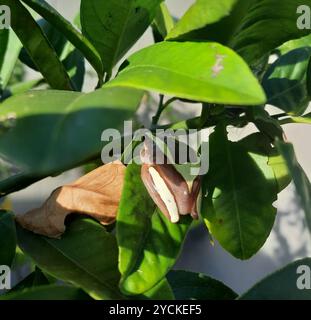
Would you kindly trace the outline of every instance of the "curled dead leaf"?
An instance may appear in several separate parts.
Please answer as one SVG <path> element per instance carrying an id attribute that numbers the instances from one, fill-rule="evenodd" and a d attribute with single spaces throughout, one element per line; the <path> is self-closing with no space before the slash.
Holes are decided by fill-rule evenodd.
<path id="1" fill-rule="evenodd" d="M 65 232 L 65 219 L 69 213 L 77 213 L 90 216 L 97 220 L 104 225 L 109 225 L 115 221 L 123 186 L 126 167 L 120 161 L 116 161 L 100 167 L 83 176 L 74 182 L 56 189 L 40 208 L 30 211 L 23 215 L 16 217 L 17 222 L 23 227 L 33 232 L 53 238 L 58 238 Z"/>

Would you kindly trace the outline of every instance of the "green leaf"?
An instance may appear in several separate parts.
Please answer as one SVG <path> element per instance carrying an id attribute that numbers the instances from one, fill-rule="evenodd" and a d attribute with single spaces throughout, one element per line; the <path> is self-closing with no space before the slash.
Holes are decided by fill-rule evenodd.
<path id="1" fill-rule="evenodd" d="M 161 41 L 165 39 L 165 38 L 173 27 L 174 27 L 174 20 L 169 11 L 165 3 L 163 1 L 158 8 L 152 26 L 153 30 L 159 35 Z"/>
<path id="2" fill-rule="evenodd" d="M 11 175 L 6 179 L 0 182 L 0 189 L 2 193 L 13 192 L 49 175 L 55 175 L 69 169 L 85 163 L 99 156 L 102 148 L 101 137 L 103 130 L 110 128 L 117 128 L 123 126 L 123 121 L 129 119 L 135 111 L 141 100 L 143 93 L 135 90 L 118 88 L 104 88 L 88 94 L 50 90 L 44 91 L 35 91 L 9 98 L 0 107 L 0 119 L 11 119 L 11 124 L 9 130 L 2 134 L 0 141 L 0 153 L 3 159 L 13 166 Z"/>
<path id="3" fill-rule="evenodd" d="M 60 32 L 78 49 L 79 49 L 97 72 L 101 81 L 103 74 L 103 67 L 101 59 L 99 54 L 97 51 L 87 38 L 82 35 L 75 27 L 62 16 L 51 6 L 47 2 L 43 0 L 22 0 L 29 6 L 39 14 L 52 25 Z"/>
<path id="4" fill-rule="evenodd" d="M 124 187 L 117 218 L 117 238 L 119 249 L 119 269 L 122 276 L 120 284 L 121 291 L 129 295 L 141 294 L 149 290 L 157 284 L 167 273 L 174 264 L 178 256 L 186 234 L 192 220 L 189 216 L 185 216 L 179 224 L 172 224 L 155 206 L 140 178 L 140 166 L 134 164 L 127 167 Z"/>
<path id="5" fill-rule="evenodd" d="M 145 293 L 144 294 L 141 299 L 144 300 L 144 299 L 153 300 L 174 300 L 175 298 L 171 287 L 169 283 L 165 277 L 162 281 L 161 281 L 151 289 Z"/>
<path id="6" fill-rule="evenodd" d="M 80 51 L 76 49 L 70 42 L 68 42 L 64 35 L 58 31 L 55 27 L 45 20 L 43 19 L 37 21 L 42 30 L 53 47 L 57 55 L 62 62 L 71 79 L 73 87 L 77 91 L 81 91 L 83 85 L 85 70 L 84 57 Z M 22 62 L 32 69 L 37 70 L 37 68 L 25 49 L 23 48 L 19 57 Z"/>
<path id="7" fill-rule="evenodd" d="M 5 48 L 1 38 L 1 45 L 0 50 L 6 49 L 2 53 L 2 67 L 0 62 L 0 88 L 6 88 L 7 85 L 11 77 L 13 71 L 20 52 L 22 45 L 21 43 L 15 34 L 12 30 L 8 30 L 8 41 Z M 2 34 L 6 32 L 5 30 L 0 30 L 0 34 Z"/>
<path id="8" fill-rule="evenodd" d="M 63 34 L 62 34 L 56 29 L 48 22 L 44 19 L 40 19 L 36 21 L 37 23 L 40 27 L 48 40 L 54 49 L 58 57 L 60 57 L 66 43 L 66 39 Z M 27 65 L 29 67 L 36 71 L 38 71 L 38 69 L 27 52 L 28 51 L 24 48 L 23 48 L 19 56 L 20 61 Z"/>
<path id="9" fill-rule="evenodd" d="M 168 275 L 168 279 L 173 289 L 174 294 L 177 300 L 234 300 L 238 295 L 228 287 L 221 282 L 201 273 L 196 273 L 185 271 L 171 271 Z"/>
<path id="10" fill-rule="evenodd" d="M 311 258 L 304 258 L 304 259 L 296 261 L 292 263 L 270 275 L 258 283 L 247 292 L 242 295 L 239 299 L 242 300 L 311 300 L 311 290 L 306 289 L 301 291 L 298 287 L 298 280 L 301 275 L 298 271 L 300 266 L 306 266 L 310 271 L 311 265 Z M 308 272 L 302 276 L 308 277 L 306 281 L 310 281 L 310 272 Z"/>
<path id="11" fill-rule="evenodd" d="M 236 0 L 232 5 L 229 11 L 223 12 L 223 16 L 218 17 L 209 13 L 209 9 L 208 11 L 197 12 L 197 16 L 204 18 L 199 21 L 188 21 L 190 26 L 196 26 L 203 25 L 203 21 L 206 25 L 198 29 L 195 29 L 186 33 L 182 34 L 174 39 L 181 41 L 211 41 L 220 43 L 225 45 L 229 45 L 232 38 L 238 29 L 244 16 L 246 15 L 249 9 L 257 0 Z M 224 3 L 224 0 L 221 1 L 217 0 L 209 0 L 209 7 L 217 8 L 218 3 Z M 219 8 L 219 12 L 221 12 L 222 8 Z"/>
<path id="12" fill-rule="evenodd" d="M 265 90 L 268 99 L 268 103 L 273 105 L 283 110 L 287 113 L 293 115 L 299 115 L 303 114 L 308 106 L 310 98 L 308 94 L 306 82 L 308 65 L 311 54 L 311 47 L 306 47 L 293 50 L 280 57 L 276 62 L 271 65 L 264 77 L 262 84 Z"/>
<path id="13" fill-rule="evenodd" d="M 311 59 L 310 57 L 309 62 L 307 68 L 307 77 L 306 81 L 307 93 L 310 101 L 311 99 Z"/>
<path id="14" fill-rule="evenodd" d="M 232 142 L 228 140 L 225 126 L 220 125 L 210 139 L 210 168 L 208 174 L 204 177 L 203 186 L 202 214 L 209 230 L 222 246 L 226 250 L 235 257 L 243 260 L 251 257 L 262 247 L 270 233 L 274 223 L 276 211 L 272 204 L 277 200 L 278 186 L 273 169 L 268 163 L 271 148 L 269 139 L 261 133 L 254 134 L 238 142 Z"/>
<path id="15" fill-rule="evenodd" d="M 1 70 L 4 60 L 5 55 L 7 48 L 7 46 L 9 38 L 9 30 L 7 29 L 0 29 L 0 63 L 0 70 Z"/>
<path id="16" fill-rule="evenodd" d="M 45 36 L 40 28 L 27 10 L 19 1 L 9 0 L 3 0 L 2 3 L 9 6 L 11 9 L 11 25 L 14 31 L 21 41 L 34 62 L 50 86 L 55 89 L 68 90 L 72 88 L 70 80 L 63 65 L 59 60 L 55 51 Z"/>
<path id="17" fill-rule="evenodd" d="M 61 240 L 50 239 L 45 237 L 36 235 L 19 227 L 17 229 L 18 239 L 20 247 L 35 261 L 39 268 L 57 278 L 81 288 L 86 291 L 89 295 L 95 299 L 121 299 L 122 297 L 118 289 L 118 285 L 120 276 L 117 265 L 118 253 L 117 243 L 114 236 L 106 231 L 104 227 L 92 220 L 84 218 L 76 218 L 67 227 L 67 229 Z"/>
<path id="18" fill-rule="evenodd" d="M 81 0 L 81 10 L 80 8 L 82 31 L 88 37 L 100 54 L 106 71 L 110 74 L 113 67 L 142 35 L 151 23 L 155 15 L 157 9 L 162 0 L 129 0 L 125 1 L 113 0 L 108 1 L 86 0 Z"/>
<path id="19" fill-rule="evenodd" d="M 311 124 L 311 113 L 309 113 L 305 115 L 300 117 L 293 117 L 282 120 L 279 121 L 283 124 L 291 123 L 304 124 Z"/>
<path id="20" fill-rule="evenodd" d="M 235 4 L 236 4 L 237 0 L 196 0 L 194 4 L 190 7 L 184 15 L 178 22 L 175 27 L 171 30 L 166 39 L 176 39 L 190 32 L 204 27 L 208 25 L 214 24 L 223 18 L 229 15 Z"/>
<path id="21" fill-rule="evenodd" d="M 278 193 L 279 193 L 285 189 L 292 181 L 292 176 L 288 169 L 286 162 L 282 154 L 281 154 L 277 151 L 279 150 L 273 149 L 270 154 L 269 157 L 269 163 L 268 161 L 269 166 L 273 169 L 274 173 L 278 186 Z"/>
<path id="22" fill-rule="evenodd" d="M 296 189 L 301 203 L 301 205 L 305 212 L 307 224 L 311 233 L 311 185 L 309 180 L 296 158 L 294 148 L 292 144 L 288 143 L 284 143 L 279 141 L 277 144 L 278 149 L 285 159 L 289 170 L 291 172 Z"/>
<path id="23" fill-rule="evenodd" d="M 0 210 L 0 265 L 2 265 L 11 266 L 14 258 L 15 257 L 16 245 L 16 232 L 14 219 L 13 214 Z"/>
<path id="24" fill-rule="evenodd" d="M 309 34 L 311 30 L 300 30 L 297 26 L 297 20 L 299 16 L 297 14 L 297 8 L 301 5 L 307 5 L 311 7 L 311 0 L 262 0 L 256 2 L 248 11 L 243 20 L 241 25 L 231 43 L 231 46 L 250 64 L 254 64 L 263 56 L 287 41 L 305 36 Z"/>
<path id="25" fill-rule="evenodd" d="M 119 74 L 115 79 L 109 82 L 106 86 L 123 86 L 144 89 L 195 101 L 203 101 L 211 103 L 246 105 L 257 105 L 265 102 L 265 95 L 257 80 L 252 74 L 250 70 L 243 60 L 230 49 L 216 43 L 190 42 L 169 42 L 159 43 L 144 49 L 136 53 L 129 58 L 128 64 Z"/>
<path id="26" fill-rule="evenodd" d="M 78 91 L 81 91 L 83 86 L 85 73 L 85 64 L 84 57 L 80 51 L 74 48 L 74 47 L 71 43 L 67 42 L 61 56 L 62 61 L 70 77 L 75 89 Z"/>
<path id="27" fill-rule="evenodd" d="M 311 45 L 311 35 L 310 35 L 297 39 L 291 40 L 283 44 L 277 50 L 277 51 L 280 55 L 284 55 L 289 52 L 295 49 L 307 47 L 310 47 Z"/>
<path id="28" fill-rule="evenodd" d="M 91 300 L 91 298 L 80 289 L 68 286 L 54 285 L 46 285 L 48 286 L 43 286 L 27 289 L 21 290 L 23 291 L 9 293 L 2 296 L 0 296 L 0 300 Z"/>

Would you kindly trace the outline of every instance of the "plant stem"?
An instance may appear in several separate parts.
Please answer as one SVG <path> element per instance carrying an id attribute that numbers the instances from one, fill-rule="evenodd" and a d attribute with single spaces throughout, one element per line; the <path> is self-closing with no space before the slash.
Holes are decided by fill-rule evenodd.
<path id="1" fill-rule="evenodd" d="M 298 122 L 296 122 L 291 118 L 285 118 L 287 119 L 283 119 L 279 120 L 279 124 L 282 125 L 296 123 Z"/>
<path id="2" fill-rule="evenodd" d="M 202 129 L 210 117 L 210 105 L 205 103 L 202 104 L 202 109 L 200 123 L 200 129 Z"/>
<path id="3" fill-rule="evenodd" d="M 95 90 L 101 88 L 102 87 L 104 83 L 103 78 L 103 76 L 99 75 L 98 76 L 98 82 L 95 88 Z"/>
<path id="4" fill-rule="evenodd" d="M 162 113 L 165 109 L 168 106 L 174 101 L 177 99 L 174 97 L 168 100 L 164 103 L 164 95 L 160 95 L 160 99 L 158 109 L 156 114 L 152 119 L 152 127 L 156 126 L 158 123 L 160 119 Z"/>
<path id="5" fill-rule="evenodd" d="M 106 72 L 104 80 L 104 84 L 110 81 L 110 80 L 112 76 L 112 70 L 108 70 L 110 71 Z"/>

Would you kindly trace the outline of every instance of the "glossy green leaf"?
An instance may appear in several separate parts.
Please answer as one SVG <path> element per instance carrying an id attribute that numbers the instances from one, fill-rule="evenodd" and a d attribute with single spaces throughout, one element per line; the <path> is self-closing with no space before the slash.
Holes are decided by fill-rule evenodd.
<path id="1" fill-rule="evenodd" d="M 12 266 L 11 265 L 15 256 L 16 246 L 16 232 L 14 218 L 12 214 L 2 210 L 0 210 L 0 265 Z"/>
<path id="2" fill-rule="evenodd" d="M 184 15 L 178 22 L 175 27 L 171 30 L 166 39 L 175 39 L 180 37 L 192 31 L 202 28 L 206 26 L 217 22 L 223 18 L 229 15 L 231 11 L 236 4 L 237 0 L 196 0 L 194 4 L 190 7 Z"/>
<path id="3" fill-rule="evenodd" d="M 72 83 L 74 87 L 77 91 L 81 91 L 83 86 L 85 73 L 85 64 L 84 57 L 80 51 L 74 48 L 74 47 L 71 43 L 67 42 L 62 53 L 61 59 L 71 79 Z"/>
<path id="4" fill-rule="evenodd" d="M 82 35 L 75 27 L 62 16 L 51 6 L 47 2 L 43 0 L 22 0 L 29 6 L 39 14 L 52 25 L 68 39 L 77 49 L 81 51 L 85 57 L 90 63 L 97 72 L 100 78 L 102 78 L 103 72 L 103 67 L 101 59 L 99 54 L 97 51 L 87 38 Z"/>
<path id="5" fill-rule="evenodd" d="M 175 298 L 171 287 L 169 283 L 165 277 L 162 281 L 161 281 L 151 289 L 145 293 L 144 294 L 141 299 L 154 300 L 174 300 Z M 140 298 L 139 295 L 138 298 Z"/>
<path id="6" fill-rule="evenodd" d="M 61 240 L 50 239 L 45 237 L 36 235 L 19 227 L 17 230 L 19 245 L 35 262 L 40 268 L 55 277 L 59 279 L 70 283 L 85 290 L 89 295 L 96 299 L 121 299 L 122 297 L 118 289 L 119 275 L 117 264 L 118 250 L 116 241 L 114 236 L 106 231 L 104 227 L 92 220 L 84 218 L 79 218 L 72 221 L 67 227 L 67 229 Z"/>
<path id="7" fill-rule="evenodd" d="M 307 224 L 311 233 L 311 185 L 309 180 L 296 158 L 294 148 L 292 144 L 288 143 L 278 142 L 277 146 L 281 154 L 282 154 L 286 161 L 288 168 L 292 175 L 294 183 L 296 187 L 297 193 L 301 203 L 301 205 L 305 212 Z"/>
<path id="8" fill-rule="evenodd" d="M 280 154 L 276 148 L 267 148 L 269 142 L 268 139 L 273 142 L 277 139 L 283 139 L 283 135 L 284 133 L 282 128 L 278 121 L 270 116 L 268 112 L 263 108 L 254 107 L 249 109 L 251 112 L 251 120 L 257 127 L 262 134 L 252 135 L 248 137 L 249 144 L 255 146 L 255 148 L 259 146 L 264 150 L 266 155 L 269 156 L 268 164 L 272 169 L 278 185 L 277 189 L 278 193 L 285 189 L 290 183 L 292 179 L 291 175 L 287 167 L 284 157 Z"/>
<path id="9" fill-rule="evenodd" d="M 66 69 L 68 72 L 75 87 L 78 91 L 82 91 L 83 86 L 84 82 L 84 78 L 86 73 L 85 59 L 83 54 L 80 50 L 75 48 L 74 45 L 69 42 L 67 42 L 62 54 L 61 58 L 64 64 Z M 81 31 L 80 14 L 80 10 L 76 15 L 74 19 L 74 25 Z"/>
<path id="10" fill-rule="evenodd" d="M 192 220 L 189 216 L 185 216 L 179 224 L 173 224 L 156 208 L 140 178 L 140 166 L 134 164 L 128 166 L 125 179 L 125 183 L 117 217 L 117 238 L 119 249 L 119 269 L 122 275 L 120 286 L 122 292 L 130 295 L 141 294 L 153 287 L 163 278 L 174 264 L 179 254 L 186 234 Z"/>
<path id="11" fill-rule="evenodd" d="M 311 99 L 311 59 L 310 57 L 309 62 L 307 68 L 307 77 L 306 81 L 307 93 L 310 101 Z"/>
<path id="12" fill-rule="evenodd" d="M 40 19 L 36 21 L 37 23 L 40 27 L 50 43 L 54 49 L 58 57 L 60 56 L 63 50 L 66 43 L 66 39 L 63 34 L 62 34 L 49 23 L 45 20 L 44 19 Z M 29 67 L 37 71 L 38 71 L 38 69 L 27 52 L 28 51 L 24 48 L 23 48 L 19 56 L 20 61 L 27 65 Z"/>
<path id="13" fill-rule="evenodd" d="M 291 40 L 281 45 L 277 50 L 277 52 L 281 55 L 283 55 L 291 51 L 299 48 L 310 47 L 311 45 L 311 35 L 307 35 L 307 36 L 297 39 Z"/>
<path id="14" fill-rule="evenodd" d="M 9 30 L 7 29 L 1 29 L 0 32 L 0 70 L 1 70 L 4 60 L 5 55 L 7 48 L 7 46 L 9 38 Z"/>
<path id="15" fill-rule="evenodd" d="M 210 168 L 208 174 L 204 177 L 203 186 L 202 214 L 207 226 L 213 237 L 217 239 L 224 249 L 239 259 L 247 259 L 254 255 L 264 244 L 271 231 L 275 220 L 276 210 L 273 206 L 273 202 L 277 200 L 278 186 L 273 169 L 268 163 L 271 150 L 270 141 L 266 136 L 259 133 L 250 136 L 238 142 L 232 142 L 228 140 L 225 126 L 220 125 L 210 139 Z"/>
<path id="16" fill-rule="evenodd" d="M 46 285 L 48 286 L 43 286 L 27 289 L 21 290 L 23 291 L 9 293 L 2 296 L 0 296 L 0 300 L 91 300 L 91 298 L 81 290 L 77 288 L 68 286 L 54 285 Z"/>
<path id="17" fill-rule="evenodd" d="M 233 300 L 238 296 L 235 292 L 221 282 L 201 273 L 196 273 L 185 271 L 171 271 L 168 275 L 168 279 L 173 289 L 174 294 L 177 300 Z"/>
<path id="18" fill-rule="evenodd" d="M 267 54 L 282 44 L 292 39 L 300 38 L 309 34 L 310 30 L 305 29 L 301 30 L 297 27 L 297 19 L 300 17 L 297 14 L 297 8 L 301 5 L 307 5 L 311 7 L 311 0 L 261 0 L 263 1 L 258 1 L 250 8 L 245 16 L 239 29 L 232 41 L 231 46 L 250 64 L 256 63 L 263 55 Z"/>
<path id="19" fill-rule="evenodd" d="M 273 169 L 277 184 L 278 184 L 278 193 L 279 193 L 285 189 L 292 181 L 292 176 L 287 166 L 286 161 L 283 156 L 282 154 L 281 154 L 274 148 L 271 152 L 269 156 L 269 163 L 268 161 L 269 166 Z"/>
<path id="20" fill-rule="evenodd" d="M 2 3 L 9 6 L 11 9 L 11 25 L 14 31 L 21 41 L 34 62 L 50 86 L 55 89 L 67 90 L 71 90 L 72 88 L 70 80 L 63 65 L 58 58 L 55 51 L 45 36 L 40 28 L 27 10 L 19 1 L 9 0 L 3 0 Z"/>
<path id="21" fill-rule="evenodd" d="M 158 36 L 162 39 L 160 39 L 162 42 L 174 26 L 174 20 L 169 11 L 165 3 L 163 1 L 158 8 L 152 25 L 154 32 L 158 33 Z"/>
<path id="22" fill-rule="evenodd" d="M 308 114 L 298 117 L 293 117 L 287 118 L 279 121 L 283 124 L 291 123 L 304 124 L 311 124 L 311 113 L 308 113 Z"/>
<path id="23" fill-rule="evenodd" d="M 106 86 L 123 86 L 144 89 L 191 100 L 222 104 L 255 105 L 261 104 L 265 102 L 265 96 L 258 82 L 242 59 L 230 49 L 216 43 L 190 42 L 171 42 L 169 41 L 156 44 L 140 51 L 130 57 L 127 65 L 114 80 L 110 81 Z"/>
<path id="24" fill-rule="evenodd" d="M 257 0 L 236 0 L 232 5 L 229 11 L 223 12 L 223 16 L 212 15 L 207 11 L 197 12 L 198 17 L 202 17 L 202 20 L 196 21 L 188 21 L 190 26 L 195 27 L 193 26 L 199 27 L 199 25 L 203 25 L 203 21 L 206 25 L 198 29 L 193 30 L 182 34 L 175 38 L 176 40 L 185 41 L 185 40 L 192 41 L 211 41 L 220 43 L 229 46 L 232 39 L 234 35 L 237 31 L 241 23 L 241 21 L 247 13 L 249 9 Z M 209 6 L 211 6 L 215 9 L 220 4 L 224 3 L 224 0 L 221 1 L 217 0 L 209 0 Z M 219 14 L 223 10 L 219 7 Z"/>
<path id="25" fill-rule="evenodd" d="M 88 94 L 50 90 L 46 91 L 35 91 L 9 98 L 0 107 L 0 117 L 9 121 L 9 130 L 2 134 L 0 141 L 0 153 L 3 159 L 12 166 L 11 175 L 6 179 L 0 182 L 0 189 L 2 193 L 12 192 L 24 187 L 35 181 L 50 175 L 54 175 L 87 162 L 92 159 L 98 157 L 102 148 L 101 137 L 103 130 L 110 128 L 117 128 L 122 126 L 124 120 L 128 120 L 135 111 L 141 100 L 143 93 L 135 90 L 118 88 L 104 88 Z"/>
<path id="26" fill-rule="evenodd" d="M 10 79 L 17 60 L 21 49 L 22 45 L 20 41 L 12 30 L 8 30 L 8 41 L 5 47 L 5 51 L 2 52 L 2 58 L 3 60 L 2 67 L 0 62 L 0 88 L 6 88 L 7 85 Z M 1 51 L 4 47 L 4 43 L 1 42 Z M 4 30 L 0 30 L 0 34 L 3 34 Z"/>
<path id="27" fill-rule="evenodd" d="M 280 57 L 276 62 L 271 65 L 263 79 L 263 86 L 267 95 L 268 103 L 277 107 L 292 115 L 302 115 L 308 106 L 310 98 L 308 95 L 306 82 L 308 65 L 311 54 L 311 47 L 303 47 L 291 51 Z"/>
<path id="28" fill-rule="evenodd" d="M 142 35 L 151 23 L 155 15 L 158 6 L 163 0 L 129 0 L 125 1 L 113 0 L 108 1 L 86 0 L 81 0 L 81 10 L 80 8 L 82 31 L 93 44 L 101 55 L 105 70 L 110 74 L 113 67 Z"/>
<path id="29" fill-rule="evenodd" d="M 80 51 L 76 49 L 71 43 L 66 40 L 65 36 L 61 33 L 52 25 L 45 20 L 43 19 L 37 21 L 42 30 L 55 50 L 56 53 L 63 64 L 71 79 L 73 87 L 77 91 L 81 91 L 83 85 L 85 70 L 84 57 Z M 37 68 L 25 49 L 23 48 L 19 57 L 22 62 L 32 69 L 37 70 Z"/>
<path id="30" fill-rule="evenodd" d="M 292 263 L 270 275 L 258 283 L 247 292 L 242 295 L 239 299 L 242 300 L 311 300 L 311 292 L 310 288 L 303 289 L 299 289 L 298 285 L 302 280 L 302 284 L 310 282 L 311 258 L 304 258 L 304 259 L 296 261 Z M 301 273 L 299 269 L 303 266 L 303 270 L 310 270 L 305 273 Z M 301 280 L 298 279 L 302 276 Z"/>

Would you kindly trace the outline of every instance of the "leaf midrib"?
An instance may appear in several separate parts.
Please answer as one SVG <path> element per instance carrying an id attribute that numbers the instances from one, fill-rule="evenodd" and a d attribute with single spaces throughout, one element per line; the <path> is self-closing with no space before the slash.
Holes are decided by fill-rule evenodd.
<path id="1" fill-rule="evenodd" d="M 117 61 L 117 53 L 120 52 L 121 42 L 123 38 L 126 31 L 126 28 L 128 24 L 131 13 L 130 8 L 131 10 L 132 6 L 130 3 L 127 13 L 126 17 L 124 20 L 121 28 L 121 32 L 117 35 L 117 39 L 116 46 L 109 47 L 113 53 L 112 54 L 110 63 L 107 63 L 107 71 L 110 73 Z M 93 11 L 98 18 L 98 20 L 101 25 L 104 25 L 95 7 L 95 5 L 93 0 L 91 4 Z M 99 42 L 102 44 L 106 47 L 111 46 L 103 42 Z M 114 33 L 110 30 L 109 31 L 110 33 Z"/>
<path id="2" fill-rule="evenodd" d="M 128 10 L 127 16 L 123 25 L 122 24 L 122 29 L 117 42 L 117 45 L 114 51 L 112 58 L 110 69 L 112 69 L 116 62 L 117 51 L 118 53 L 120 48 L 121 43 L 121 39 L 122 40 L 126 30 L 126 27 L 128 24 L 129 19 L 130 15 L 130 10 Z M 131 4 L 130 7 L 131 8 L 132 8 Z"/>
<path id="3" fill-rule="evenodd" d="M 226 150 L 230 173 L 230 179 L 232 187 L 232 192 L 234 201 L 234 205 L 236 214 L 236 218 L 239 232 L 238 232 L 240 241 L 240 245 L 242 257 L 244 260 L 246 256 L 245 251 L 243 238 L 242 233 L 241 221 L 240 212 L 238 204 L 238 195 L 236 191 L 237 190 L 235 180 L 231 155 L 229 146 L 229 142 L 226 137 L 225 144 L 225 146 Z"/>

